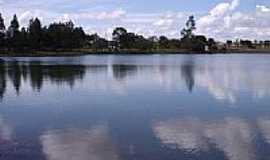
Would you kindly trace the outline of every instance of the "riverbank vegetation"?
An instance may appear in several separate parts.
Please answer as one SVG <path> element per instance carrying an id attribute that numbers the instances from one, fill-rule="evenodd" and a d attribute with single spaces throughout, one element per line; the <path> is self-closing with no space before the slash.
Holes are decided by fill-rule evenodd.
<path id="1" fill-rule="evenodd" d="M 82 27 L 76 27 L 72 21 L 66 22 L 56 22 L 52 23 L 47 26 L 43 26 L 39 18 L 30 19 L 28 27 L 21 27 L 15 14 L 8 27 L 5 26 L 4 19 L 0 13 L 0 54 L 12 55 L 18 53 L 22 54 L 25 53 L 29 54 L 29 53 L 41 55 L 55 55 L 63 53 L 67 55 L 71 55 L 75 53 L 99 53 L 97 52 L 106 53 L 153 53 L 157 52 L 172 53 L 206 53 L 229 52 L 268 52 L 268 48 L 270 48 L 270 41 L 263 41 L 237 40 L 235 41 L 229 40 L 225 43 L 217 42 L 212 38 L 208 38 L 203 35 L 195 35 L 196 25 L 195 18 L 191 15 L 186 22 L 185 28 L 180 31 L 181 35 L 178 39 L 170 39 L 165 36 L 156 37 L 158 36 L 147 37 L 147 38 L 142 35 L 130 32 L 126 29 L 122 27 L 115 28 L 112 34 L 112 40 L 110 40 L 103 38 L 97 34 L 92 34 L 90 35 L 85 32 Z"/>

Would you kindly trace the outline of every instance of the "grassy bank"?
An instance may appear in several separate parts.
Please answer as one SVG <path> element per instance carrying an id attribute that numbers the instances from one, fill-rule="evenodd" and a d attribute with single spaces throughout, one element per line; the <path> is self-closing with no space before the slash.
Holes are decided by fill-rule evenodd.
<path id="1" fill-rule="evenodd" d="M 209 52 L 198 52 L 182 49 L 166 49 L 150 50 L 146 50 L 126 49 L 117 51 L 113 51 L 108 49 L 101 50 L 85 49 L 73 49 L 69 50 L 65 49 L 60 50 L 40 51 L 39 50 L 33 51 L 0 51 L 0 56 L 4 57 L 27 56 L 41 57 L 52 56 L 79 56 L 83 55 L 100 54 L 154 54 L 158 53 L 163 54 L 231 54 L 235 53 L 250 54 L 270 54 L 270 48 L 262 49 L 252 49 L 242 48 L 240 49 L 234 49 L 220 50 Z"/>
<path id="2" fill-rule="evenodd" d="M 203 54 L 198 52 L 193 52 L 186 50 L 163 49 L 157 50 L 143 50 L 129 49 L 125 49 L 117 51 L 113 51 L 108 49 L 99 50 L 87 49 L 72 49 L 70 50 L 61 50 L 41 51 L 0 51 L 0 56 L 11 56 L 9 57 L 16 56 L 34 56 L 38 57 L 53 56 L 78 56 L 82 55 L 101 54 L 146 54 L 154 54 L 158 53 L 165 54 L 185 54 L 192 53 Z"/>

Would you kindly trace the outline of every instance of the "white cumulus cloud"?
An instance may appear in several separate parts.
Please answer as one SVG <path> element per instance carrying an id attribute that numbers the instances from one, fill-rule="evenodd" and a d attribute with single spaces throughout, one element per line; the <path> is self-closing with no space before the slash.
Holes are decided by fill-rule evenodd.
<path id="1" fill-rule="evenodd" d="M 270 12 L 270 8 L 267 7 L 262 5 L 256 5 L 256 7 L 259 11 L 264 12 Z"/>

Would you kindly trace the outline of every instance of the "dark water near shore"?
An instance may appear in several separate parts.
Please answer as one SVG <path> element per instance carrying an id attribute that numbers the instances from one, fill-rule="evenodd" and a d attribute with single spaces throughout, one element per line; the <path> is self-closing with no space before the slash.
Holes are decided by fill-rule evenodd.
<path id="1" fill-rule="evenodd" d="M 121 56 L 106 55 L 97 56 L 38 58 L 3 58 L 6 62 L 0 62 L 0 160 L 34 160 L 38 159 L 51 160 L 190 160 L 265 160 L 270 158 L 270 56 L 266 55 L 155 55 Z"/>

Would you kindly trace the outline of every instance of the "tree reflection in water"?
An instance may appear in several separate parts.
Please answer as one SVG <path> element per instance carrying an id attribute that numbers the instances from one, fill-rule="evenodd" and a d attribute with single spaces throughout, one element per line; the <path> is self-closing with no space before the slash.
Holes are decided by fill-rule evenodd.
<path id="1" fill-rule="evenodd" d="M 4 61 L 1 61 L 1 58 L 0 61 L 0 100 L 2 100 L 6 90 L 6 76 L 5 76 L 6 74 L 6 70 Z"/>
<path id="2" fill-rule="evenodd" d="M 114 78 L 118 80 L 122 80 L 126 78 L 126 77 L 135 73 L 136 73 L 137 69 L 138 71 L 138 66 L 134 65 L 114 65 L 112 66 Z"/>
<path id="3" fill-rule="evenodd" d="M 8 75 L 10 79 L 11 80 L 13 85 L 15 89 L 17 94 L 19 94 L 21 85 L 21 79 L 22 75 L 23 71 L 22 73 L 22 68 L 19 64 L 19 62 L 15 61 L 10 63 L 9 63 L 7 67 L 8 69 Z"/>
<path id="4" fill-rule="evenodd" d="M 181 73 L 182 77 L 185 81 L 187 87 L 190 92 L 192 92 L 195 82 L 194 75 L 194 65 L 192 64 L 185 64 L 187 65 L 182 65 L 181 68 Z"/>
<path id="5" fill-rule="evenodd" d="M 128 159 L 153 159 L 157 160 L 170 159 L 179 159 L 260 160 L 269 157 L 270 143 L 270 121 L 269 114 L 270 76 L 266 74 L 269 69 L 269 60 L 254 61 L 253 57 L 248 61 L 244 58 L 238 61 L 234 59 L 220 58 L 197 57 L 193 56 L 179 57 L 176 64 L 174 55 L 167 64 L 151 58 L 151 62 L 133 62 L 125 61 L 120 58 L 115 62 L 108 57 L 101 62 L 93 57 L 81 62 L 69 62 L 58 60 L 49 61 L 45 58 L 40 61 L 33 61 L 25 62 L 24 58 L 17 62 L 0 62 L 0 98 L 5 94 L 6 102 L 0 103 L 1 108 L 0 123 L 0 152 L 7 153 L 5 159 L 20 159 L 22 155 L 29 156 L 25 159 L 73 159 Z M 23 92 L 26 88 L 44 92 L 47 97 L 41 99 L 32 92 Z M 76 84 L 81 83 L 71 93 L 65 94 L 67 90 L 61 87 L 57 88 L 53 85 L 63 85 L 71 87 Z M 17 93 L 21 93 L 20 98 L 13 98 L 14 93 L 9 91 L 14 89 Z M 13 141 L 2 144 L 6 141 Z M 80 83 L 81 79 L 85 80 Z"/>
<path id="6" fill-rule="evenodd" d="M 76 65 L 66 64 L 62 65 L 54 64 L 45 64 L 40 61 L 21 62 L 17 61 L 8 62 L 0 61 L 0 99 L 2 99 L 6 91 L 7 85 L 7 80 L 11 83 L 18 96 L 20 94 L 20 90 L 23 82 L 29 82 L 33 90 L 40 92 L 44 84 L 44 81 L 52 83 L 59 85 L 65 84 L 73 88 L 76 81 L 84 79 L 86 72 L 88 71 L 90 75 L 96 76 L 97 73 L 108 75 L 112 74 L 113 80 L 120 81 L 126 80 L 132 76 L 139 77 L 146 72 L 153 73 L 153 76 L 156 76 L 153 72 L 158 69 L 159 77 L 170 76 L 166 78 L 171 78 L 170 71 L 170 66 L 161 66 L 157 65 L 151 66 L 125 65 L 121 64 L 107 65 Z M 176 68 L 176 71 L 182 75 L 177 75 L 177 77 L 181 78 L 188 89 L 191 92 L 195 83 L 194 74 L 194 64 L 184 64 Z M 152 81 L 156 81 L 155 77 Z M 169 75 L 166 75 L 168 71 Z"/>
<path id="7" fill-rule="evenodd" d="M 40 91 L 45 80 L 48 80 L 59 85 L 63 83 L 64 83 L 68 84 L 71 88 L 75 85 L 74 84 L 77 79 L 83 79 L 84 76 L 86 71 L 85 70 L 86 67 L 82 65 L 44 65 L 40 62 L 36 61 L 37 62 L 30 62 L 27 64 L 20 62 L 15 61 L 11 62 L 8 62 L 0 61 L 0 99 L 2 99 L 6 91 L 7 85 L 7 78 L 9 78 L 17 94 L 19 94 L 22 83 L 22 80 L 26 81 L 29 80 L 33 89 L 33 90 Z"/>

